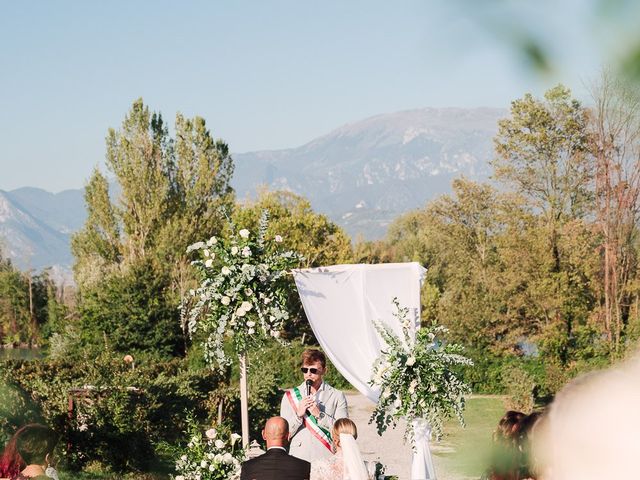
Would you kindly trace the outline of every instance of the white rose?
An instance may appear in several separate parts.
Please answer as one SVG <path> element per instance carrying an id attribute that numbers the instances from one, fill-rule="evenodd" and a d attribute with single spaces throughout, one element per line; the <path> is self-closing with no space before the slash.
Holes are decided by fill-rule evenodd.
<path id="1" fill-rule="evenodd" d="M 209 470 L 212 472 L 214 471 L 216 467 L 214 466 L 216 465 L 212 464 L 209 466 Z"/>
<path id="2" fill-rule="evenodd" d="M 250 296 L 252 296 L 254 292 L 253 293 L 252 289 L 248 288 L 244 290 L 245 294 L 245 295 Z"/>
<path id="3" fill-rule="evenodd" d="M 242 256 L 247 257 L 251 256 L 251 249 L 249 247 L 245 246 L 242 251 Z"/>
<path id="4" fill-rule="evenodd" d="M 207 460 L 202 460 L 200 464 L 200 465 L 202 468 L 206 468 L 208 464 L 206 461 Z"/>
<path id="5" fill-rule="evenodd" d="M 205 261 L 205 265 L 208 269 L 209 268 L 213 265 L 213 260 L 211 259 L 209 259 Z"/>
<path id="6" fill-rule="evenodd" d="M 210 245 L 215 245 L 217 242 L 217 238 L 214 236 L 213 236 L 207 241 L 207 245 L 212 246 Z"/>
<path id="7" fill-rule="evenodd" d="M 238 247 L 234 246 L 231 249 L 231 254 L 233 255 L 237 255 L 239 250 Z"/>
<path id="8" fill-rule="evenodd" d="M 228 275 L 232 272 L 231 271 L 228 267 L 224 266 L 223 268 L 222 266 L 221 273 L 224 275 Z"/>
<path id="9" fill-rule="evenodd" d="M 216 454 L 215 456 L 215 460 L 213 460 L 217 463 L 220 463 L 222 461 L 223 457 L 221 454 Z"/>
<path id="10" fill-rule="evenodd" d="M 239 235 L 243 238 L 248 238 L 250 233 L 249 230 L 245 229 L 243 229 L 239 231 Z"/>
<path id="11" fill-rule="evenodd" d="M 233 458 L 232 455 L 228 452 L 223 455 L 223 461 L 226 463 L 231 463 L 233 462 Z"/>
<path id="12" fill-rule="evenodd" d="M 249 311 L 252 309 L 252 305 L 250 302 L 244 301 L 243 301 L 240 307 L 242 309 L 248 312 Z"/>
<path id="13" fill-rule="evenodd" d="M 185 477 L 181 475 L 179 475 L 175 477 L 175 480 L 185 480 Z"/>
<path id="14" fill-rule="evenodd" d="M 272 298 L 266 297 L 263 302 L 266 306 L 267 305 L 273 301 L 270 299 Z"/>
<path id="15" fill-rule="evenodd" d="M 247 324 L 248 328 L 249 326 L 250 328 L 255 326 L 255 322 L 251 321 L 248 321 Z"/>
<path id="16" fill-rule="evenodd" d="M 243 317 L 247 312 L 243 309 L 241 307 L 236 310 L 236 315 L 239 317 Z"/>
<path id="17" fill-rule="evenodd" d="M 221 299 L 221 303 L 226 306 L 230 304 L 230 298 L 227 296 L 223 296 Z"/>
<path id="18" fill-rule="evenodd" d="M 255 333 L 255 330 L 253 328 L 249 328 L 247 332 L 248 332 L 249 335 L 251 335 Z"/>
<path id="19" fill-rule="evenodd" d="M 216 440 L 215 443 L 216 448 L 221 449 L 223 449 L 225 446 L 225 442 L 221 440 Z"/>
<path id="20" fill-rule="evenodd" d="M 277 243 L 281 243 L 283 241 L 283 237 L 279 235 L 276 235 L 275 238 L 274 238 Z"/>
<path id="21" fill-rule="evenodd" d="M 217 435 L 217 432 L 213 427 L 205 432 L 206 437 L 210 439 L 215 439 Z"/>
<path id="22" fill-rule="evenodd" d="M 411 356 L 407 359 L 406 364 L 408 366 L 413 366 L 415 364 L 416 360 L 416 358 L 412 356 Z"/>

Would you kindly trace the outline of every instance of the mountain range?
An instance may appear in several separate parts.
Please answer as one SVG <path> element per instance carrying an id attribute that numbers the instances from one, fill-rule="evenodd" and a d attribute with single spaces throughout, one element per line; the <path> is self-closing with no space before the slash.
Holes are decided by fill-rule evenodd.
<path id="1" fill-rule="evenodd" d="M 302 195 L 309 199 L 314 210 L 325 214 L 341 226 L 354 238 L 376 239 L 382 237 L 391 221 L 404 212 L 419 207 L 440 194 L 449 192 L 452 179 L 461 175 L 471 179 L 484 180 L 490 173 L 489 161 L 493 153 L 492 140 L 497 130 L 497 121 L 507 115 L 506 110 L 489 108 L 468 109 L 450 108 L 426 108 L 379 115 L 346 125 L 297 148 L 234 154 L 235 172 L 232 184 L 240 199 L 253 198 L 259 185 L 266 185 L 271 189 L 286 189 Z M 67 272 L 72 263 L 69 245 L 71 233 L 80 228 L 86 217 L 82 189 L 65 191 L 55 194 L 37 188 L 26 187 L 10 191 L 0 191 L 0 247 L 19 267 L 39 269 L 52 265 Z"/>

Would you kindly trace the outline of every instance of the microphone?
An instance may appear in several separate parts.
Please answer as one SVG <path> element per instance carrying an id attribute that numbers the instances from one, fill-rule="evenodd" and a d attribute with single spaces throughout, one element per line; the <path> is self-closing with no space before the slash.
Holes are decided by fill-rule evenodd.
<path id="1" fill-rule="evenodd" d="M 308 379 L 306 381 L 306 394 L 308 397 L 311 393 L 311 387 L 313 383 L 312 380 Z"/>
<path id="2" fill-rule="evenodd" d="M 307 379 L 305 383 L 306 383 L 306 396 L 308 397 L 311 393 L 311 387 L 313 383 L 311 379 Z M 310 413 L 308 409 L 304 411 L 307 415 Z"/>

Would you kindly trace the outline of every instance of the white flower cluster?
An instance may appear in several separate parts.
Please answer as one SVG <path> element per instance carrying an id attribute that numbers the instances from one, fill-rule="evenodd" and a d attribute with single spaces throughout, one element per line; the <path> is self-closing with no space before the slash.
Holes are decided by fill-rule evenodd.
<path id="1" fill-rule="evenodd" d="M 229 364 L 229 359 L 224 355 L 223 344 L 225 337 L 231 338 L 235 351 L 240 353 L 254 347 L 259 347 L 267 337 L 279 338 L 284 323 L 289 317 L 286 307 L 289 286 L 285 276 L 289 269 L 298 265 L 301 257 L 292 251 L 280 251 L 278 246 L 283 240 L 280 235 L 266 237 L 267 224 L 264 215 L 258 235 L 254 235 L 247 229 L 241 229 L 227 239 L 212 237 L 206 242 L 197 242 L 187 249 L 188 253 L 198 253 L 200 257 L 191 262 L 200 271 L 202 280 L 199 287 L 189 291 L 189 296 L 183 300 L 181 310 L 183 323 L 192 337 L 197 331 L 204 332 L 204 346 L 205 358 L 210 364 L 222 367 Z"/>
<path id="2" fill-rule="evenodd" d="M 380 434 L 391 424 L 395 425 L 400 418 L 416 419 L 423 418 L 430 424 L 435 438 L 441 438 L 444 420 L 455 415 L 463 425 L 464 396 L 470 393 L 470 388 L 463 381 L 456 367 L 460 365 L 472 365 L 471 361 L 462 354 L 463 350 L 460 345 L 444 342 L 443 337 L 447 332 L 446 328 L 436 325 L 425 326 L 418 329 L 414 337 L 411 331 L 411 323 L 408 319 L 408 309 L 400 307 L 398 300 L 393 299 L 397 311 L 395 315 L 401 325 L 403 333 L 402 338 L 395 334 L 389 327 L 379 323 L 374 324 L 387 346 L 374 365 L 370 385 L 380 389 L 380 399 L 371 417 L 370 422 L 375 420 Z M 406 435 L 413 435 L 409 429 Z"/>
<path id="3" fill-rule="evenodd" d="M 219 480 L 239 477 L 241 463 L 245 457 L 245 452 L 240 446 L 240 435 L 232 433 L 227 441 L 223 440 L 219 432 L 213 428 L 207 430 L 204 436 L 191 425 L 191 438 L 185 451 L 175 463 L 176 474 L 173 480 Z"/>

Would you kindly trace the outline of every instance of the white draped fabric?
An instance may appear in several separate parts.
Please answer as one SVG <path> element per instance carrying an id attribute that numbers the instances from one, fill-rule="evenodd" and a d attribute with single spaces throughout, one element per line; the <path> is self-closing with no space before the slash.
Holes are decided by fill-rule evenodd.
<path id="1" fill-rule="evenodd" d="M 340 265 L 308 269 L 294 270 L 294 277 L 305 312 L 320 346 L 341 374 L 356 388 L 374 403 L 378 401 L 379 391 L 368 384 L 372 374 L 372 366 L 385 346 L 372 322 L 379 321 L 389 326 L 402 338 L 401 327 L 394 315 L 396 309 L 392 299 L 397 298 L 401 307 L 408 307 L 414 330 L 419 327 L 420 311 L 420 286 L 426 270 L 416 262 L 406 263 L 367 265 Z M 426 472 L 426 476 L 412 477 L 416 480 L 435 479 L 428 443 L 428 435 L 422 435 L 420 439 L 421 445 L 414 454 L 412 472 Z"/>

